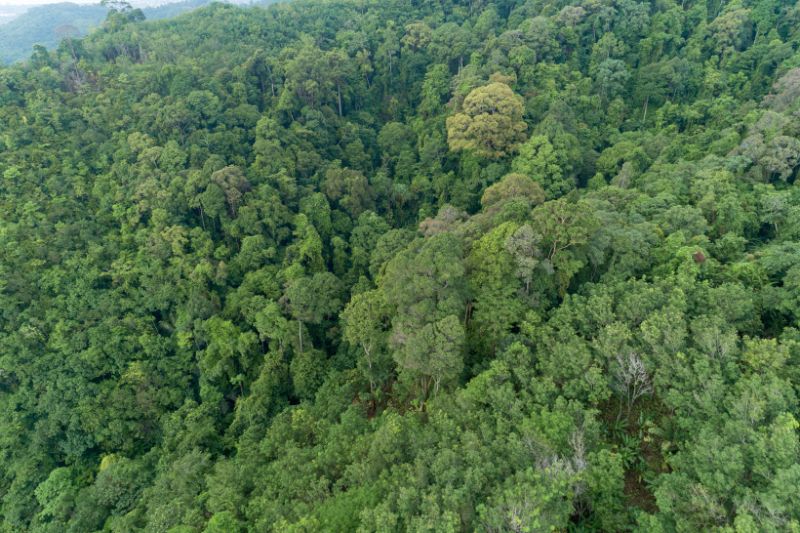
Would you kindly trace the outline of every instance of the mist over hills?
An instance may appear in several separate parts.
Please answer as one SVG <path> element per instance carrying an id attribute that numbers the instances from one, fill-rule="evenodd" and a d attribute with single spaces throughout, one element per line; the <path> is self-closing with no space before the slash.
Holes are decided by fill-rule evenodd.
<path id="1" fill-rule="evenodd" d="M 9 6 L 0 6 L 0 62 L 7 64 L 26 59 L 30 56 L 34 45 L 41 45 L 50 48 L 56 47 L 62 39 L 68 36 L 84 36 L 92 29 L 100 25 L 108 13 L 108 8 L 98 4 L 81 4 L 69 2 L 28 6 L 19 5 Z M 173 2 L 143 0 L 136 2 L 130 2 L 132 6 L 143 10 L 146 20 L 155 20 L 169 18 L 211 3 L 214 0 L 188 0 Z M 241 4 L 245 2 L 235 0 L 226 3 Z"/>
<path id="2" fill-rule="evenodd" d="M 4 24 L 25 13 L 32 6 L 20 5 L 11 5 L 9 6 L 0 6 L 0 25 Z"/>

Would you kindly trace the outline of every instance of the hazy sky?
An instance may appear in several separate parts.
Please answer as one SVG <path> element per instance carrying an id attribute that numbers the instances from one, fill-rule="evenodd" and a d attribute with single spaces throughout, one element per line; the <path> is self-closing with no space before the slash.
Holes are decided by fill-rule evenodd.
<path id="1" fill-rule="evenodd" d="M 7 6 L 26 6 L 68 2 L 82 4 L 96 4 L 100 3 L 100 0 L 0 0 L 0 7 Z M 128 0 L 133 6 L 147 6 L 164 4 L 174 2 L 180 0 Z"/>
<path id="2" fill-rule="evenodd" d="M 60 3 L 68 2 L 82 4 L 98 4 L 102 0 L 0 0 L 0 7 L 9 6 L 28 6 L 45 4 Z M 127 1 L 136 7 L 155 6 L 179 1 L 181 0 L 129 0 Z"/>
<path id="3" fill-rule="evenodd" d="M 92 0 L 0 0 L 0 6 L 9 6 L 32 5 L 36 5 L 52 3 L 61 3 L 65 1 L 69 1 L 73 3 L 81 3 L 86 4 L 99 3 L 99 0 L 96 1 Z"/>

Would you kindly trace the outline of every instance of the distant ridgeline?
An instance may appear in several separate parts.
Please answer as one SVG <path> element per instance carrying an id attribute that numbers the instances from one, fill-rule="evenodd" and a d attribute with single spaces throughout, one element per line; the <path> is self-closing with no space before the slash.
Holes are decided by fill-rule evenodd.
<path id="1" fill-rule="evenodd" d="M 102 23 L 108 12 L 108 8 L 99 4 L 83 5 L 66 2 L 64 3 L 35 6 L 5 24 L 0 25 L 0 62 L 7 64 L 26 59 L 30 56 L 33 46 L 38 44 L 50 48 L 56 47 L 63 38 L 87 35 L 88 31 Z M 146 19 L 151 20 L 168 18 L 211 3 L 212 0 L 186 0 L 155 7 L 141 9 Z"/>

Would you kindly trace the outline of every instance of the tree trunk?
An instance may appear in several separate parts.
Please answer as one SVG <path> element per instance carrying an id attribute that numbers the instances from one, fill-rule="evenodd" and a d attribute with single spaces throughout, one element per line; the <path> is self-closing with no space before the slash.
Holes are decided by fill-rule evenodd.
<path id="1" fill-rule="evenodd" d="M 302 321 L 298 320 L 298 330 L 299 348 L 299 352 L 302 353 L 303 351 L 302 327 Z"/>
<path id="2" fill-rule="evenodd" d="M 272 74 L 271 67 L 270 69 L 268 65 L 267 67 L 267 71 L 270 79 L 271 90 L 273 99 L 276 96 L 274 79 Z M 263 88 L 262 91 L 263 93 Z"/>
<path id="3" fill-rule="evenodd" d="M 642 123 L 643 122 L 647 119 L 646 118 L 648 107 L 649 99 L 649 95 L 648 95 L 645 100 L 643 111 Z"/>
<path id="4" fill-rule="evenodd" d="M 370 373 L 369 377 L 370 391 L 371 394 L 374 398 L 375 392 L 375 386 L 373 377 L 372 366 L 372 362 L 370 354 L 368 349 L 366 345 L 362 341 L 362 348 L 365 352 L 368 368 Z"/>

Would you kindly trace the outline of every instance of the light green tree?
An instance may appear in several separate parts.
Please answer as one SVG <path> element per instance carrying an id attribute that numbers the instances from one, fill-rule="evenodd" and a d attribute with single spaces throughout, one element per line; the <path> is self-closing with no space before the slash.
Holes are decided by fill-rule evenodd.
<path id="1" fill-rule="evenodd" d="M 523 140 L 527 126 L 523 119 L 524 104 L 522 98 L 504 83 L 495 82 L 472 90 L 464 100 L 461 111 L 447 119 L 448 142 L 452 151 L 468 150 L 487 158 L 501 158 L 513 153 Z"/>

